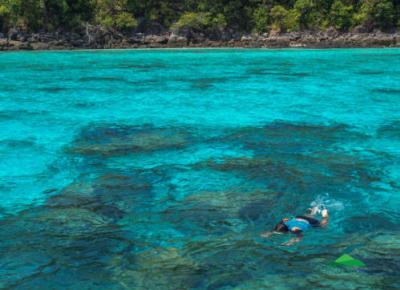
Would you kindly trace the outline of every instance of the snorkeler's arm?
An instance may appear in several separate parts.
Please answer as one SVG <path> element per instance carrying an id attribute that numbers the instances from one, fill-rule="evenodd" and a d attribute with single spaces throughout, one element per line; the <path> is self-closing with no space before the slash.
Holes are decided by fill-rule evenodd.
<path id="1" fill-rule="evenodd" d="M 282 245 L 286 246 L 290 246 L 301 241 L 303 237 L 302 231 L 296 230 L 291 232 L 297 235 L 295 236 L 297 237 L 292 238 L 287 242 L 283 243 Z"/>
<path id="2" fill-rule="evenodd" d="M 268 232 L 265 232 L 261 234 L 261 237 L 268 238 L 270 237 L 275 233 L 272 231 Z"/>

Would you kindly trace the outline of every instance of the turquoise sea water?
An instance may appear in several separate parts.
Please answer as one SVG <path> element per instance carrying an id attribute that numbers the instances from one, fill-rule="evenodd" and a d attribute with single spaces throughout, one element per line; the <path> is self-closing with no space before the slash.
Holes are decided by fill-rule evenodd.
<path id="1" fill-rule="evenodd" d="M 0 288 L 15 289 L 389 289 L 400 288 L 400 149 L 400 49 L 366 49 L 362 50 L 207 50 L 36 52 L 0 53 Z M 262 239 L 259 234 L 269 229 L 282 217 L 303 213 L 313 202 L 326 204 L 332 215 L 328 229 L 309 231 L 300 243 L 291 247 L 280 246 L 289 236 Z M 363 261 L 367 267 L 360 269 L 335 268 L 331 263 L 344 252 Z"/>

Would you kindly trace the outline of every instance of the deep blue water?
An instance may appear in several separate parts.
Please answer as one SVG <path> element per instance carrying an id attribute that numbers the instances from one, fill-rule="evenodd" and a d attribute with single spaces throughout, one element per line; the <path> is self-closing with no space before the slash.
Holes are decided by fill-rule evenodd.
<path id="1" fill-rule="evenodd" d="M 356 50 L 163 50 L 0 53 L 0 288 L 15 289 L 391 289 L 400 288 L 400 49 L 360 49 Z M 259 236 L 283 217 L 303 213 L 313 202 L 325 204 L 332 214 L 327 229 L 309 231 L 301 242 L 291 247 L 282 246 L 290 237 L 282 235 L 265 240 Z M 331 262 L 346 252 L 367 264 L 362 270 L 334 267 Z"/>

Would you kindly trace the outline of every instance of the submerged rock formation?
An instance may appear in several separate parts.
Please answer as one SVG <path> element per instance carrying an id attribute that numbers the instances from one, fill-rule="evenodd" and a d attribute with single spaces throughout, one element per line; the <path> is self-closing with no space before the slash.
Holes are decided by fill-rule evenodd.
<path id="1" fill-rule="evenodd" d="M 389 289 L 398 285 L 399 257 L 399 235 L 393 231 L 395 224 L 387 212 L 381 212 L 379 216 L 372 212 L 373 206 L 369 202 L 374 199 L 377 183 L 386 183 L 384 172 L 380 164 L 390 162 L 384 155 L 374 156 L 344 149 L 346 142 L 359 144 L 368 137 L 340 124 L 320 125 L 276 122 L 259 127 L 231 128 L 214 137 L 197 136 L 191 128 L 165 128 L 116 124 L 95 124 L 82 129 L 68 148 L 68 157 L 81 159 L 84 165 L 76 180 L 59 192 L 50 192 L 46 202 L 1 220 L 0 245 L 0 271 L 7 274 L 7 278 L 0 282 L 0 288 L 34 288 L 38 285 L 50 285 L 57 288 L 161 289 L 269 289 L 278 286 L 282 289 L 307 288 L 323 289 L 327 288 L 344 289 L 366 288 Z M 266 241 L 260 238 L 260 233 L 273 227 L 274 223 L 287 214 L 301 214 L 318 193 L 329 192 L 333 198 L 347 201 L 357 206 L 332 211 L 332 227 L 310 233 L 294 249 L 280 246 L 288 237 L 278 236 Z M 155 154 L 188 150 L 192 155 L 197 143 L 250 150 L 251 155 L 208 159 L 183 165 L 157 164 L 150 167 L 129 163 L 138 155 L 150 158 Z M 344 251 L 366 262 L 364 272 L 353 272 L 330 265 Z M 390 125 L 389 132 L 383 127 L 376 135 L 384 138 L 397 132 L 395 123 Z M 216 179 L 209 191 L 198 185 L 212 178 Z M 117 163 L 125 158 L 128 163 Z"/>
<path id="2" fill-rule="evenodd" d="M 106 125 L 98 127 L 89 127 L 83 130 L 80 136 L 73 146 L 68 150 L 72 153 L 84 155 L 91 155 L 110 156 L 123 155 L 132 153 L 149 152 L 183 147 L 189 143 L 190 139 L 189 133 L 182 130 L 174 130 L 167 128 L 156 128 L 149 126 L 140 126 L 142 127 L 130 126 Z"/>

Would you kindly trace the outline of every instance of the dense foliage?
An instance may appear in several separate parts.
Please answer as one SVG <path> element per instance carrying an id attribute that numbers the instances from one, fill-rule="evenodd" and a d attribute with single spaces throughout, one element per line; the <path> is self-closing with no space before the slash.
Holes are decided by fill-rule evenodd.
<path id="1" fill-rule="evenodd" d="M 30 32 L 43 31 L 69 31 L 82 28 L 87 24 L 97 24 L 123 31 L 159 32 L 169 29 L 183 29 L 211 33 L 226 30 L 253 32 L 313 30 L 322 30 L 333 27 L 340 31 L 347 31 L 357 27 L 369 31 L 374 29 L 387 30 L 392 30 L 400 27 L 400 0 L 0 0 L 0 31 L 6 32 L 13 28 Z"/>

